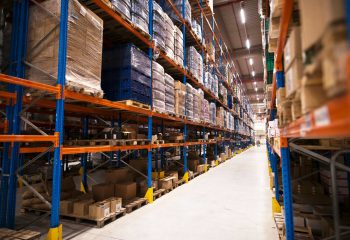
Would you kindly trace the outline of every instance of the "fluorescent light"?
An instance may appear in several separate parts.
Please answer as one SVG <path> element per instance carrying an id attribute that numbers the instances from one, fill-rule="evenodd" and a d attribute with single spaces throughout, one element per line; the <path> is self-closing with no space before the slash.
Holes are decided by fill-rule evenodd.
<path id="1" fill-rule="evenodd" d="M 250 40 L 248 38 L 246 41 L 246 48 L 249 49 L 250 49 Z"/>
<path id="2" fill-rule="evenodd" d="M 253 72 L 251 73 L 254 78 L 255 75 L 255 71 L 251 71 Z"/>
<path id="3" fill-rule="evenodd" d="M 241 8 L 240 13 L 242 25 L 243 24 L 247 23 L 246 22 L 245 12 L 243 8 Z"/>
<path id="4" fill-rule="evenodd" d="M 253 64 L 253 59 L 251 57 L 249 60 L 250 65 L 252 66 Z"/>

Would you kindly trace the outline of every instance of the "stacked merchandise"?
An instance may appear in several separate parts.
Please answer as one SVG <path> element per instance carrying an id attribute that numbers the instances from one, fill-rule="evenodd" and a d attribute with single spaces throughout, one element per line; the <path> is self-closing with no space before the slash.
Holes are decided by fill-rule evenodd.
<path id="1" fill-rule="evenodd" d="M 165 13 L 164 12 L 165 28 L 165 51 L 168 57 L 172 58 L 171 59 L 175 60 L 175 26 L 169 16 Z"/>
<path id="2" fill-rule="evenodd" d="M 201 41 L 202 38 L 202 32 L 201 27 L 196 20 L 192 20 L 192 29 L 196 35 Z"/>
<path id="3" fill-rule="evenodd" d="M 210 123 L 210 113 L 209 104 L 208 100 L 204 99 L 204 95 L 203 97 L 202 102 L 202 109 L 201 116 L 201 120 L 207 123 Z"/>
<path id="4" fill-rule="evenodd" d="M 112 101 L 125 100 L 134 100 L 146 104 L 150 104 L 151 88 L 151 61 L 147 55 L 132 44 L 124 44 L 112 49 L 104 52 L 103 65 L 102 82 L 101 84 L 102 88 L 105 92 L 105 98 L 106 98 Z"/>
<path id="5" fill-rule="evenodd" d="M 178 22 L 181 22 L 177 15 L 170 4 L 169 5 L 168 1 L 165 1 L 164 4 L 164 11 L 174 20 Z M 188 0 L 184 0 L 185 7 L 185 14 L 184 19 L 189 23 L 191 23 L 191 17 L 192 19 L 191 12 L 191 6 Z M 182 17 L 182 2 L 183 0 L 176 0 L 172 2 L 174 3 L 173 4 L 181 15 Z"/>
<path id="6" fill-rule="evenodd" d="M 165 112 L 165 84 L 164 69 L 161 65 L 154 61 L 153 60 L 152 69 L 152 79 L 153 77 L 152 83 L 152 87 L 153 105 L 153 109 L 154 109 L 160 112 Z"/>
<path id="7" fill-rule="evenodd" d="M 202 92 L 204 97 L 204 94 L 202 90 L 201 89 L 195 90 L 197 89 L 192 89 L 194 90 L 193 107 L 193 117 L 194 121 L 200 122 L 200 114 L 202 102 L 201 96 Z"/>
<path id="8" fill-rule="evenodd" d="M 110 0 L 111 3 L 113 7 L 113 9 L 122 14 L 129 20 L 131 20 L 131 0 Z"/>
<path id="9" fill-rule="evenodd" d="M 163 50 L 167 49 L 165 47 L 166 29 L 164 25 L 165 20 L 164 15 L 164 13 L 161 7 L 154 1 L 153 2 L 153 38 L 157 47 Z"/>
<path id="10" fill-rule="evenodd" d="M 185 110 L 186 92 L 186 85 L 182 83 L 179 81 L 175 81 L 175 85 L 174 83 L 175 89 L 175 113 L 180 116 L 185 116 Z"/>
<path id="11" fill-rule="evenodd" d="M 197 80 L 201 81 L 203 77 L 203 62 L 202 57 L 192 45 L 191 47 L 189 47 L 187 54 L 187 65 L 188 69 L 194 76 Z"/>
<path id="12" fill-rule="evenodd" d="M 188 119 L 192 120 L 194 116 L 193 117 L 194 110 L 193 112 L 194 106 L 194 94 L 193 94 L 195 90 L 191 85 L 187 83 L 186 86 L 186 115 Z"/>
<path id="13" fill-rule="evenodd" d="M 183 48 L 183 34 L 181 30 L 176 26 L 175 27 L 175 61 L 182 66 L 183 66 L 184 55 Z"/>
<path id="14" fill-rule="evenodd" d="M 148 1 L 150 0 L 142 0 L 144 1 L 138 0 L 132 0 L 131 17 L 132 22 L 138 27 L 144 31 L 144 32 L 149 33 L 149 27 L 148 29 L 149 21 L 149 5 Z"/>
<path id="15" fill-rule="evenodd" d="M 215 126 L 216 124 L 216 104 L 212 102 L 213 103 L 210 103 L 209 111 L 210 117 L 210 123 L 214 124 Z"/>
<path id="16" fill-rule="evenodd" d="M 165 73 L 165 110 L 167 113 L 171 113 L 174 114 L 175 112 L 175 96 L 174 83 L 174 79 L 169 75 Z"/>
<path id="17" fill-rule="evenodd" d="M 69 1 L 68 12 L 67 52 L 66 73 L 65 77 L 66 81 L 66 86 L 74 88 L 78 90 L 84 90 L 85 93 L 102 96 L 101 83 L 102 42 L 103 38 L 103 22 L 96 14 L 85 8 L 76 0 Z M 56 26 L 56 19 L 41 9 L 51 9 L 51 11 L 58 19 L 60 15 L 60 0 L 48 0 L 36 5 L 31 5 L 29 9 L 28 32 L 28 57 L 31 63 L 37 68 L 45 70 L 46 74 L 33 68 L 28 69 L 26 78 L 43 83 L 51 85 L 56 84 L 55 80 L 48 75 L 57 77 L 58 65 L 59 27 L 52 30 L 52 26 Z"/>

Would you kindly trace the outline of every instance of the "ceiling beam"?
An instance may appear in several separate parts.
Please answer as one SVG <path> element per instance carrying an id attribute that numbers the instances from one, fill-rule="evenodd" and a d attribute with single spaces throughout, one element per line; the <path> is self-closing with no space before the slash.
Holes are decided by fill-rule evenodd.
<path id="1" fill-rule="evenodd" d="M 242 1 L 243 0 L 229 0 L 225 1 L 222 1 L 214 3 L 214 8 L 217 8 L 222 7 L 236 3 L 238 3 Z"/>
<path id="2" fill-rule="evenodd" d="M 244 47 L 245 48 L 238 48 L 229 50 L 229 53 L 233 59 L 247 58 L 250 57 L 259 56 L 261 57 L 263 49 L 261 43 L 260 45 L 256 45 L 252 46 L 251 47 L 248 51 L 248 49 Z"/>

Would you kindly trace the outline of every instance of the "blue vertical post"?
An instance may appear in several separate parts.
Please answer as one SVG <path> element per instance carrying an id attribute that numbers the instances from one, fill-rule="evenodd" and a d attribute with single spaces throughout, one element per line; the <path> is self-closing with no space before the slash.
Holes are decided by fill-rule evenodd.
<path id="1" fill-rule="evenodd" d="M 85 192 L 85 194 L 88 190 L 87 179 L 87 159 L 88 155 L 87 153 L 83 153 L 81 157 L 81 182 L 80 191 Z M 88 137 L 89 120 L 90 119 L 86 116 L 82 118 L 83 122 L 83 129 L 82 134 L 84 139 L 87 139 Z"/>
<path id="2" fill-rule="evenodd" d="M 186 55 L 187 57 L 186 48 L 186 28 L 185 24 L 182 25 L 183 41 L 183 63 L 184 69 L 186 69 L 187 63 Z M 183 178 L 185 182 L 188 182 L 187 155 L 187 147 L 185 146 L 183 147 L 184 167 L 184 174 Z M 187 133 L 187 126 L 188 125 L 184 124 L 183 135 L 184 133 L 184 143 L 186 143 Z M 185 19 L 185 0 L 182 0 L 182 18 Z M 186 76 L 184 73 L 183 79 L 183 83 L 186 84 L 187 81 Z M 186 96 L 185 106 L 185 112 L 186 114 L 187 102 L 187 98 Z M 186 94 L 187 96 L 187 87 L 186 89 Z"/>
<path id="3" fill-rule="evenodd" d="M 152 176 L 152 148 L 148 148 L 147 167 L 147 186 L 148 188 L 145 197 L 148 201 L 150 203 L 154 202 L 153 201 L 153 197 Z M 148 1 L 149 7 L 149 35 L 151 36 L 151 40 L 153 40 L 153 1 Z M 152 90 L 153 86 L 152 82 L 153 80 L 152 65 L 153 53 L 153 49 L 149 47 L 148 52 L 149 58 L 151 62 L 151 77 L 150 84 L 151 82 L 150 95 L 150 105 L 152 109 L 153 107 L 153 95 Z M 152 140 L 152 117 L 150 114 L 148 117 L 148 138 L 150 146 L 151 146 Z"/>
<path id="4" fill-rule="evenodd" d="M 19 24 L 17 33 L 15 33 L 15 37 L 19 39 L 16 40 L 17 45 L 16 47 L 17 49 L 15 55 L 15 64 L 13 70 L 15 69 L 15 76 L 22 78 L 24 77 L 24 70 L 23 59 L 25 58 L 26 48 L 26 38 L 28 27 L 28 0 L 20 2 L 14 3 L 14 8 L 19 8 L 15 10 L 19 15 L 17 15 L 18 19 L 17 23 Z M 15 226 L 16 192 L 17 188 L 17 179 L 16 172 L 19 165 L 19 143 L 13 143 L 11 151 L 9 174 L 9 183 L 7 203 L 8 210 L 7 208 L 6 226 L 10 228 L 14 228 Z M 12 134 L 16 135 L 20 134 L 20 115 L 22 108 L 23 87 L 19 86 L 15 86 L 16 98 L 16 102 L 13 109 L 12 116 Z"/>
<path id="5" fill-rule="evenodd" d="M 62 226 L 59 220 L 60 199 L 61 179 L 61 148 L 63 143 L 64 123 L 64 92 L 66 73 L 67 40 L 68 22 L 68 0 L 61 0 L 60 30 L 59 37 L 58 67 L 58 84 L 61 88 L 60 97 L 59 95 L 56 102 L 56 106 L 55 133 L 59 135 L 58 145 L 55 146 L 54 153 L 53 170 L 52 193 L 52 203 L 50 221 L 50 229 L 48 234 L 47 239 L 62 239 Z"/>
<path id="6" fill-rule="evenodd" d="M 282 172 L 282 179 L 284 198 L 285 219 L 286 233 L 286 239 L 289 240 L 293 240 L 294 238 L 294 229 L 293 216 L 292 195 L 291 179 L 290 160 L 290 153 L 288 145 L 288 142 L 286 138 L 281 138 L 281 150 Z"/>

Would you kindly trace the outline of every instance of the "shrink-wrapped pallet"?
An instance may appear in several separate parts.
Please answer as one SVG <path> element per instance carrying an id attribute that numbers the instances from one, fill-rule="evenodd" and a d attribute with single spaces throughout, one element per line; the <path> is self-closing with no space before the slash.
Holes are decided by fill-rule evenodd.
<path id="1" fill-rule="evenodd" d="M 184 55 L 183 46 L 183 34 L 181 30 L 176 26 L 175 27 L 175 60 L 179 65 L 183 66 Z"/>
<path id="2" fill-rule="evenodd" d="M 186 85 L 182 83 L 179 81 L 175 81 L 175 86 L 174 84 L 175 92 L 175 113 L 180 116 L 185 116 L 185 110 L 186 92 Z"/>
<path id="3" fill-rule="evenodd" d="M 120 13 L 125 16 L 128 20 L 131 20 L 131 0 L 109 0 L 111 3 L 113 7 L 113 11 L 114 10 Z"/>
<path id="4" fill-rule="evenodd" d="M 194 117 L 193 112 L 194 105 L 193 104 L 194 95 L 193 94 L 194 90 L 192 86 L 191 85 L 187 83 L 186 86 L 186 117 L 191 120 L 193 120 Z"/>
<path id="5" fill-rule="evenodd" d="M 153 2 L 153 39 L 157 47 L 163 50 L 165 50 L 165 40 L 166 28 L 165 24 L 164 13 L 161 7 L 154 1 Z"/>
<path id="6" fill-rule="evenodd" d="M 68 12 L 67 52 L 66 65 L 66 86 L 74 90 L 97 96 L 102 96 L 101 83 L 102 48 L 103 32 L 103 21 L 95 14 L 81 5 L 77 0 L 69 1 Z M 40 3 L 40 6 L 33 4 L 29 9 L 27 53 L 27 61 L 34 66 L 29 68 L 26 72 L 28 79 L 51 85 L 55 85 L 57 81 L 58 63 L 59 35 L 59 24 L 55 18 L 45 12 L 42 8 L 49 10 L 54 15 L 59 18 L 60 16 L 60 0 L 48 0 Z"/>
<path id="7" fill-rule="evenodd" d="M 106 98 L 112 101 L 127 100 L 134 100 L 146 104 L 150 104 L 151 88 L 151 61 L 145 53 L 132 44 L 122 44 L 113 49 L 105 50 L 104 53 L 103 63 L 102 86 L 105 93 L 105 98 Z"/>
<path id="8" fill-rule="evenodd" d="M 175 26 L 169 16 L 165 13 L 164 12 L 165 29 L 166 33 L 165 34 L 165 51 L 168 57 L 169 57 L 174 60 L 175 60 Z"/>
<path id="9" fill-rule="evenodd" d="M 149 33 L 149 4 L 149 0 L 141 0 L 143 1 L 137 0 L 132 0 L 131 3 L 131 17 L 132 21 L 136 26 L 142 30 L 147 33 Z"/>
<path id="10" fill-rule="evenodd" d="M 164 69 L 161 65 L 154 61 L 153 60 L 152 69 L 152 87 L 153 105 L 153 109 L 154 109 L 160 112 L 165 112 L 165 86 Z"/>
<path id="11" fill-rule="evenodd" d="M 175 94 L 174 83 L 174 79 L 169 75 L 165 73 L 165 111 L 168 113 L 174 114 L 175 112 Z"/>

